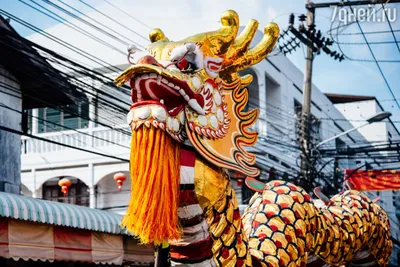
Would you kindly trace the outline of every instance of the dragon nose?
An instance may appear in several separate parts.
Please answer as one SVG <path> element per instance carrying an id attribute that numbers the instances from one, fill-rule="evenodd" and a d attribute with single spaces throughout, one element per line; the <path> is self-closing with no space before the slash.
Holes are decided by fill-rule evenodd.
<path id="1" fill-rule="evenodd" d="M 164 68 L 164 66 L 159 63 L 155 58 L 149 55 L 147 55 L 145 56 L 138 61 L 137 64 L 147 64 L 156 66 Z"/>

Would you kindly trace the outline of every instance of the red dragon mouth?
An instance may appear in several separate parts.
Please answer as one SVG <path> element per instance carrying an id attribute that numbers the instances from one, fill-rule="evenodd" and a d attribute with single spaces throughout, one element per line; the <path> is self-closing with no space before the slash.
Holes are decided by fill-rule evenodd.
<path id="1" fill-rule="evenodd" d="M 202 96 L 194 92 L 185 81 L 169 77 L 154 73 L 147 73 L 136 76 L 130 80 L 131 87 L 134 91 L 132 94 L 132 102 L 134 103 L 131 108 L 151 103 L 157 103 L 164 107 L 168 112 L 170 116 L 174 116 L 187 105 L 188 105 L 198 113 L 200 114 L 204 113 L 203 109 L 204 105 L 204 100 Z"/>

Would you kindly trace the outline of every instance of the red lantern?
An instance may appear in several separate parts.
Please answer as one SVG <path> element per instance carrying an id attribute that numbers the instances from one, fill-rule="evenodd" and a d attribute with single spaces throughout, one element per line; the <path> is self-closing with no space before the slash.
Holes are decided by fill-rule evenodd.
<path id="1" fill-rule="evenodd" d="M 237 186 L 242 187 L 243 181 L 243 179 L 238 179 L 237 182 Z"/>
<path id="2" fill-rule="evenodd" d="M 123 183 L 126 179 L 126 175 L 122 173 L 116 173 L 114 176 L 114 180 L 116 181 L 118 188 L 118 189 L 120 192 L 123 184 Z"/>
<path id="3" fill-rule="evenodd" d="M 71 185 L 72 184 L 70 180 L 66 178 L 62 178 L 64 179 L 59 180 L 58 184 L 61 188 L 61 190 L 64 194 L 64 196 L 66 196 L 68 192 L 68 189 Z"/>

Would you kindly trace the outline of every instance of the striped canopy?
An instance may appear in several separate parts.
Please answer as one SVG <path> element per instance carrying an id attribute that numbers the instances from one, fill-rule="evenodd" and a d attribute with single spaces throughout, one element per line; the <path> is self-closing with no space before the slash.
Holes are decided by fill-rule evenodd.
<path id="1" fill-rule="evenodd" d="M 12 194 L 0 192 L 0 216 L 9 218 L 62 226 L 72 227 L 76 228 L 115 234 L 127 234 L 127 232 L 120 227 L 120 223 L 122 216 L 118 214 L 90 208 L 74 205 L 55 202 L 38 199 Z"/>
<path id="2" fill-rule="evenodd" d="M 0 258 L 19 260 L 63 261 L 103 264 L 113 264 L 118 265 L 135 263 L 148 264 L 154 261 L 154 249 L 140 245 L 136 239 L 119 227 L 121 216 L 114 213 L 73 205 L 48 201 L 0 192 Z"/>

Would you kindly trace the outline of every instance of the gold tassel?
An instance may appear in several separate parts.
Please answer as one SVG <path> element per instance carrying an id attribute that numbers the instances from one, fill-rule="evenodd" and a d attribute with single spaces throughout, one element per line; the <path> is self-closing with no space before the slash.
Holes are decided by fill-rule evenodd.
<path id="1" fill-rule="evenodd" d="M 131 197 L 127 212 L 122 221 L 121 225 L 140 238 L 141 242 L 145 244 L 159 245 L 168 240 L 178 239 L 181 231 L 178 221 L 179 191 L 180 169 L 180 145 L 175 141 L 166 133 L 160 129 L 152 127 L 148 128 L 144 126 L 132 132 L 130 162 L 131 186 Z"/>

